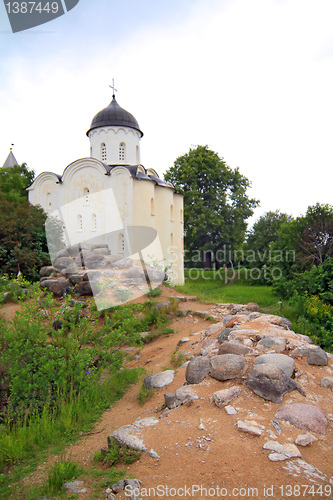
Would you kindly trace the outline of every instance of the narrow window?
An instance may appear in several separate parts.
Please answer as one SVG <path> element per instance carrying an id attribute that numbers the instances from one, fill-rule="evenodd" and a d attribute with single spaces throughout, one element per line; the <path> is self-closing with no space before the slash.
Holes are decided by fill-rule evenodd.
<path id="1" fill-rule="evenodd" d="M 140 158 L 139 147 L 137 144 L 136 149 L 136 161 L 139 166 L 140 163 Z"/>
<path id="2" fill-rule="evenodd" d="M 125 234 L 121 233 L 119 235 L 119 253 L 124 253 L 125 248 L 125 244 L 124 235 Z"/>
<path id="3" fill-rule="evenodd" d="M 91 219 L 91 229 L 92 231 L 96 231 L 97 229 L 97 219 L 96 214 L 92 214 Z"/>
<path id="4" fill-rule="evenodd" d="M 154 199 L 152 196 L 151 201 L 151 215 L 155 215 Z"/>
<path id="5" fill-rule="evenodd" d="M 174 210 L 173 203 L 170 207 L 170 220 L 173 221 L 174 219 Z"/>
<path id="6" fill-rule="evenodd" d="M 87 205 L 89 204 L 89 188 L 86 187 L 86 189 L 85 187 L 83 191 L 84 195 L 84 204 Z"/>
<path id="7" fill-rule="evenodd" d="M 183 211 L 181 208 L 180 213 L 180 222 L 183 223 Z"/>
<path id="8" fill-rule="evenodd" d="M 51 210 L 51 194 L 49 191 L 47 194 L 47 210 Z"/>
<path id="9" fill-rule="evenodd" d="M 171 251 L 173 251 L 174 241 L 174 237 L 172 232 L 171 234 L 170 241 L 171 247 Z"/>
<path id="10" fill-rule="evenodd" d="M 123 143 L 120 143 L 119 148 L 119 161 L 125 161 L 125 143 L 121 142 Z"/>
<path id="11" fill-rule="evenodd" d="M 83 220 L 82 215 L 78 215 L 77 218 L 77 231 L 81 232 L 83 229 Z"/>
<path id="12" fill-rule="evenodd" d="M 106 147 L 105 143 L 102 143 L 101 146 L 101 159 L 102 161 L 106 161 L 107 159 Z"/>

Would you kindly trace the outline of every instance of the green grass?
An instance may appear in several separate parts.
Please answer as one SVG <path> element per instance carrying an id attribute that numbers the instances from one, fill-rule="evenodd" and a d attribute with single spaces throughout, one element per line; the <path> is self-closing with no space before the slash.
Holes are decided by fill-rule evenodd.
<path id="1" fill-rule="evenodd" d="M 276 305 L 279 299 L 270 286 L 253 284 L 252 280 L 246 276 L 246 270 L 242 269 L 237 274 L 235 281 L 229 286 L 226 285 L 230 280 L 232 273 L 231 269 L 227 270 L 227 281 L 225 278 L 225 273 L 222 268 L 220 272 L 208 271 L 204 271 L 201 269 L 194 269 L 190 270 L 185 270 L 185 285 L 175 287 L 178 292 L 197 296 L 201 302 L 210 303 L 224 302 L 229 303 L 233 302 L 242 304 L 246 304 L 250 302 L 256 302 L 261 307 L 268 307 Z"/>
<path id="2" fill-rule="evenodd" d="M 0 475 L 0 499 L 14 498 L 15 489 L 20 488 L 18 483 L 25 475 L 34 470 L 37 464 L 45 460 L 46 456 L 55 453 L 59 454 L 65 446 L 76 441 L 81 433 L 90 431 L 94 423 L 108 407 L 123 396 L 130 384 L 137 382 L 142 373 L 142 369 L 124 370 L 105 376 L 101 382 L 95 385 L 93 389 L 89 394 L 85 393 L 83 398 L 79 395 L 59 405 L 56 412 L 46 406 L 41 415 L 37 415 L 29 420 L 29 424 L 25 422 L 21 422 L 15 426 L 3 425 L 0 434 L 0 464 L 2 475 Z"/>

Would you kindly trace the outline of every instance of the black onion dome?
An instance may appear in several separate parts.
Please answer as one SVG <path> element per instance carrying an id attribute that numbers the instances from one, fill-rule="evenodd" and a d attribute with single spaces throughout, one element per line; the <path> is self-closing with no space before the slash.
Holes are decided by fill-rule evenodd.
<path id="1" fill-rule="evenodd" d="M 136 130 L 143 136 L 143 132 L 141 131 L 138 123 L 134 116 L 130 113 L 124 109 L 119 106 L 114 95 L 113 99 L 109 105 L 96 114 L 91 123 L 90 129 L 87 131 L 87 136 L 91 130 L 101 127 L 110 126 L 124 126 L 132 128 Z"/>

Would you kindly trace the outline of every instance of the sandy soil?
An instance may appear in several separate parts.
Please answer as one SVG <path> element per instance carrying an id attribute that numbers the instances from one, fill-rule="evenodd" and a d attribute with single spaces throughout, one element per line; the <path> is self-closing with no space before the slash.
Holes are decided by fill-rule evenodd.
<path id="1" fill-rule="evenodd" d="M 304 488 L 313 484 L 303 476 L 294 477 L 284 470 L 285 462 L 272 462 L 267 459 L 268 452 L 262 449 L 268 434 L 257 437 L 239 432 L 235 424 L 237 420 L 253 420 L 274 432 L 271 421 L 279 405 L 259 398 L 243 384 L 242 395 L 231 403 L 238 411 L 238 415 L 227 415 L 224 409 L 219 409 L 209 399 L 216 390 L 240 384 L 240 380 L 221 382 L 207 376 L 204 381 L 195 387 L 200 399 L 171 410 L 167 416 L 159 419 L 159 423 L 142 431 L 142 437 L 147 447 L 157 452 L 159 459 L 152 458 L 144 452 L 139 461 L 127 467 L 128 475 L 142 480 L 142 488 L 161 488 L 142 497 L 147 498 L 223 498 L 227 496 L 237 498 L 312 498 L 333 498 L 333 485 L 331 496 L 321 492 L 307 493 Z M 97 467 L 92 456 L 107 444 L 107 436 L 122 425 L 133 423 L 136 419 L 151 416 L 159 417 L 163 412 L 164 392 L 173 392 L 185 383 L 185 368 L 178 368 L 172 385 L 156 390 L 153 397 L 141 407 L 137 400 L 140 384 L 133 385 L 121 400 L 104 413 L 91 435 L 82 437 L 76 444 L 67 448 L 64 454 L 83 463 L 85 467 Z M 190 342 L 183 344 L 180 350 L 192 354 L 200 350 L 200 344 L 188 345 L 200 340 L 200 332 L 208 327 L 212 322 L 191 314 L 185 317 L 175 319 L 171 325 L 175 333 L 168 337 L 162 337 L 136 351 L 141 354 L 140 359 L 130 361 L 128 367 L 144 366 L 149 374 L 162 371 L 165 366 L 170 367 L 170 358 L 181 338 L 190 336 Z M 296 391 L 285 395 L 283 403 L 298 402 L 318 404 L 326 415 L 333 412 L 333 396 L 327 397 L 327 389 L 323 389 L 318 382 L 321 376 L 328 375 L 326 367 L 309 366 L 303 359 L 298 359 L 296 368 L 308 372 L 307 400 Z M 319 469 L 330 478 L 333 474 L 333 428 L 331 420 L 326 436 L 316 435 L 319 441 L 305 448 L 301 447 L 302 459 Z M 281 421 L 282 435 L 277 437 L 280 443 L 294 442 L 297 435 L 304 433 L 288 423 Z M 180 302 L 180 308 L 210 313 L 215 305 L 202 304 L 197 301 Z M 42 464 L 37 473 L 25 480 L 39 483 L 50 465 L 58 458 L 53 456 L 46 464 Z M 105 499 L 102 490 L 97 498 L 92 492 L 92 486 L 85 481 L 88 492 L 79 496 L 91 500 Z M 157 299 L 161 301 L 172 295 L 179 295 L 174 290 L 163 287 L 163 295 Z M 9 303 L 0 311 L 8 317 L 14 312 Z M 185 497 L 182 490 L 168 492 L 167 488 L 184 488 L 186 484 L 190 489 Z M 201 492 L 192 492 L 192 486 L 204 488 Z M 116 499 L 130 498 L 120 493 Z M 201 423 L 204 428 L 199 429 Z"/>

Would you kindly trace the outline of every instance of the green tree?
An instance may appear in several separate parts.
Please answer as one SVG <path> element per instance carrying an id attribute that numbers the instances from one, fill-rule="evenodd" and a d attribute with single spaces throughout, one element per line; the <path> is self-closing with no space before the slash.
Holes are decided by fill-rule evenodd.
<path id="1" fill-rule="evenodd" d="M 279 229 L 283 223 L 292 221 L 292 217 L 285 213 L 281 213 L 279 210 L 267 212 L 258 219 L 248 233 L 246 243 L 246 254 L 248 262 L 251 266 L 258 267 L 260 268 L 269 264 L 270 254 L 270 247 L 271 243 L 277 240 Z"/>
<path id="2" fill-rule="evenodd" d="M 2 272 L 16 275 L 18 271 L 18 266 L 25 277 L 30 280 L 38 280 L 40 267 L 49 264 L 49 259 L 44 226 L 46 217 L 42 209 L 32 205 L 26 200 L 22 200 L 18 203 L 9 201 L 0 191 L 0 268 Z"/>
<path id="3" fill-rule="evenodd" d="M 333 206 L 326 204 L 318 204 L 309 206 L 305 215 L 299 217 L 294 220 L 284 223 L 279 228 L 276 241 L 272 245 L 273 253 L 279 253 L 284 257 L 293 250 L 294 256 L 293 260 L 282 259 L 279 265 L 283 271 L 284 275 L 288 276 L 311 269 L 313 265 L 322 265 L 328 257 L 332 257 L 333 253 Z"/>
<path id="4" fill-rule="evenodd" d="M 227 260 L 225 248 L 235 249 L 243 243 L 245 233 L 247 228 L 246 219 L 252 215 L 253 209 L 258 204 L 257 200 L 248 197 L 247 190 L 250 186 L 249 180 L 240 173 L 238 169 L 232 169 L 214 152 L 209 150 L 207 146 L 197 146 L 184 155 L 179 157 L 165 175 L 165 180 L 171 182 L 180 193 L 184 195 L 184 218 L 185 250 L 191 255 L 201 255 L 202 266 L 210 269 L 212 257 L 215 261 L 216 267 Z"/>
<path id="5" fill-rule="evenodd" d="M 0 171 L 0 191 L 7 200 L 11 202 L 18 202 L 28 199 L 28 193 L 25 188 L 29 187 L 32 183 L 35 176 L 35 172 L 28 169 L 27 165 L 24 163 L 21 165 L 14 165 L 13 167 L 1 168 Z"/>

